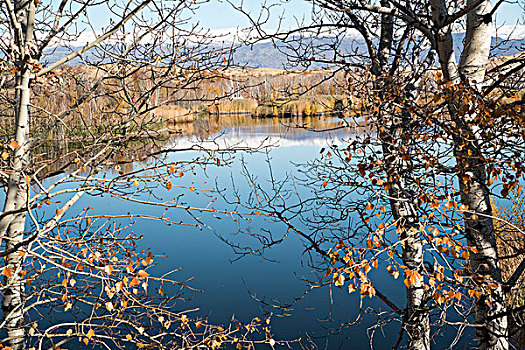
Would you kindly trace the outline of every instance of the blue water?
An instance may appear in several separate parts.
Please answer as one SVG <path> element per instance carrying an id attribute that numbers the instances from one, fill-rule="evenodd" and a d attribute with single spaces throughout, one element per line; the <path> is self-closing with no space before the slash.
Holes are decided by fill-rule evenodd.
<path id="1" fill-rule="evenodd" d="M 240 256 L 225 240 L 235 246 L 259 248 L 260 244 L 250 236 L 239 232 L 249 230 L 260 234 L 262 227 L 276 237 L 284 236 L 286 229 L 283 224 L 262 216 L 252 215 L 234 220 L 228 215 L 193 212 L 204 225 L 198 227 L 170 225 L 154 220 L 138 219 L 131 229 L 144 237 L 139 243 L 139 248 L 165 255 L 149 273 L 158 275 L 179 268 L 171 277 L 178 281 L 183 281 L 196 291 L 186 290 L 185 295 L 189 300 L 176 304 L 177 311 L 194 310 L 187 314 L 194 317 L 206 317 L 211 323 L 227 325 L 233 317 L 240 322 L 249 322 L 256 317 L 262 318 L 271 316 L 272 332 L 276 340 L 303 339 L 302 345 L 294 344 L 295 349 L 307 345 L 307 338 L 320 349 L 365 349 L 370 347 L 371 327 L 381 320 L 385 325 L 375 329 L 373 336 L 373 348 L 391 348 L 396 340 L 400 326 L 398 322 L 386 322 L 396 316 L 378 299 L 360 298 L 358 293 L 350 294 L 332 285 L 315 288 L 287 309 L 274 308 L 270 305 L 288 305 L 308 291 L 311 286 L 304 280 L 317 281 L 319 277 L 310 265 L 320 262 L 319 256 L 304 254 L 305 244 L 298 236 L 291 234 L 281 243 L 264 252 L 263 256 L 253 255 Z M 245 151 L 214 153 L 216 157 L 224 158 L 222 164 L 229 162 L 228 166 L 208 165 L 204 167 L 197 166 L 182 177 L 175 174 L 170 180 L 175 186 L 169 191 L 163 186 L 156 187 L 153 192 L 159 202 L 176 198 L 194 207 L 212 207 L 219 210 L 234 210 L 221 196 L 234 200 L 236 192 L 244 202 L 253 194 L 245 174 L 256 177 L 255 182 L 271 194 L 272 188 L 271 180 L 301 179 L 301 166 L 319 156 L 320 149 L 334 143 L 343 144 L 354 136 L 351 130 L 322 133 L 277 126 L 270 119 L 267 124 L 223 129 L 220 138 L 202 145 L 214 149 L 225 149 L 231 146 L 246 148 L 273 145 L 257 152 Z M 172 208 L 165 212 L 161 207 L 141 205 L 110 197 L 86 196 L 72 209 L 71 216 L 89 206 L 94 207 L 90 214 L 122 215 L 127 213 L 169 217 L 173 222 L 196 223 L 195 219 L 182 209 Z M 404 306 L 404 286 L 400 280 L 395 281 L 381 268 L 370 273 L 375 285 L 400 307 Z M 198 140 L 182 136 L 173 139 L 165 148 L 174 150 L 159 160 L 167 164 L 205 157 L 211 153 L 202 151 L 176 151 Z M 375 313 L 361 312 L 358 324 L 335 332 L 340 326 L 356 320 L 360 311 L 368 308 L 386 312 L 378 319 Z M 298 185 L 297 190 L 300 196 L 307 196 L 312 189 Z M 287 181 L 284 190 L 291 189 L 293 182 Z M 166 288 L 165 293 L 175 293 L 179 290 Z M 147 194 L 141 194 L 137 199 L 148 199 Z M 134 168 L 139 169 L 143 164 L 135 163 Z M 107 177 L 115 176 L 108 170 Z M 189 191 L 190 185 L 198 190 Z"/>

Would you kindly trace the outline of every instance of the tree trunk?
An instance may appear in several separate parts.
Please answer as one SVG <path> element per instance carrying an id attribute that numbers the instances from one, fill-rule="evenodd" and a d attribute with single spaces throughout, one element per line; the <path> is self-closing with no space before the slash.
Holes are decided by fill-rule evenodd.
<path id="1" fill-rule="evenodd" d="M 391 174 L 400 174 L 403 179 L 403 173 L 409 170 L 399 153 L 392 149 L 393 136 L 381 137 L 387 168 L 387 174 L 390 186 L 389 194 L 392 213 L 394 219 L 398 224 L 399 239 L 403 241 L 402 248 L 402 256 L 403 264 L 410 270 L 423 275 L 423 246 L 418 227 L 418 201 L 406 191 L 402 180 L 391 181 Z M 403 320 L 406 326 L 406 330 L 409 338 L 407 348 L 411 350 L 430 350 L 430 325 L 428 312 L 426 305 L 423 277 L 407 287 L 407 304 Z"/>
<path id="2" fill-rule="evenodd" d="M 486 166 L 484 161 L 482 139 L 479 128 L 475 124 L 468 130 L 468 121 L 463 126 L 468 132 L 470 142 L 464 147 L 459 147 L 465 140 L 457 140 L 455 152 L 460 168 L 464 169 L 464 173 L 470 180 L 466 182 L 459 181 L 462 202 L 469 207 L 470 211 L 477 213 L 477 221 L 469 213 L 465 217 L 465 227 L 467 239 L 470 246 L 476 247 L 477 251 L 470 260 L 470 268 L 474 274 L 487 275 L 499 286 L 491 292 L 492 297 L 490 303 L 484 297 L 476 302 L 476 323 L 484 326 L 477 328 L 477 336 L 480 349 L 509 349 L 507 316 L 491 320 L 491 315 L 506 312 L 505 296 L 502 286 L 501 270 L 497 253 L 496 236 L 492 218 L 492 209 L 490 201 L 490 192 L 487 186 Z M 492 9 L 491 0 L 485 0 L 467 15 L 467 29 L 465 39 L 465 47 L 461 54 L 459 71 L 463 79 L 478 86 L 483 84 L 489 56 L 492 33 L 490 13 Z M 472 6 L 476 0 L 469 0 L 466 6 Z"/>
<path id="3" fill-rule="evenodd" d="M 4 212 L 13 211 L 21 211 L 5 217 L 5 231 L 5 249 L 9 250 L 23 240 L 25 226 L 28 185 L 22 173 L 27 165 L 29 157 L 29 151 L 25 148 L 28 140 L 29 118 L 28 108 L 30 92 L 29 87 L 30 71 L 26 70 L 23 74 L 19 86 L 19 103 L 16 113 L 16 140 L 20 146 L 14 150 L 13 171 L 8 180 L 8 190 L 4 207 Z M 23 307 L 24 281 L 20 275 L 22 258 L 17 250 L 7 255 L 6 266 L 12 271 L 11 276 L 5 276 L 4 280 L 6 287 L 2 301 L 2 307 L 4 318 L 6 322 L 6 333 L 8 340 L 7 344 L 15 350 L 24 349 L 24 322 Z"/>
<path id="4" fill-rule="evenodd" d="M 460 190 L 462 203 L 468 206 L 469 212 L 475 212 L 477 218 L 470 214 L 465 214 L 465 232 L 469 246 L 477 248 L 477 253 L 472 254 L 469 263 L 473 276 L 483 276 L 489 275 L 492 281 L 496 283 L 498 287 L 492 290 L 490 300 L 485 296 L 480 298 L 476 303 L 476 314 L 475 323 L 480 326 L 476 331 L 480 349 L 509 349 L 507 316 L 504 316 L 490 321 L 492 315 L 506 312 L 505 295 L 501 285 L 502 281 L 496 243 L 496 235 L 493 224 L 489 190 L 486 184 L 487 179 L 485 167 L 479 148 L 472 145 L 473 141 L 466 147 L 455 149 L 455 155 L 459 163 L 459 168 L 465 169 L 460 176 L 466 176 L 471 179 L 466 182 L 460 181 Z"/>
<path id="5" fill-rule="evenodd" d="M 476 301 L 476 313 L 477 337 L 480 349 L 509 349 L 507 316 L 491 320 L 492 315 L 503 312 L 506 308 L 496 244 L 496 235 L 493 224 L 489 190 L 486 183 L 487 179 L 486 167 L 480 130 L 473 121 L 474 115 L 459 115 L 457 106 L 449 104 L 449 113 L 461 132 L 454 137 L 454 153 L 458 168 L 462 171 L 458 173 L 462 203 L 468 206 L 469 212 L 476 212 L 476 217 L 469 213 L 464 215 L 466 237 L 469 246 L 477 248 L 477 253 L 472 254 L 469 263 L 473 275 L 488 275 L 499 286 L 491 292 L 491 301 L 484 297 Z M 464 49 L 461 54 L 459 70 L 455 64 L 441 65 L 445 78 L 455 83 L 461 80 L 481 86 L 484 80 L 490 50 L 491 36 L 490 18 L 488 17 L 491 11 L 491 0 L 485 0 L 472 11 L 467 14 L 467 24 Z M 444 62 L 453 55 L 452 36 L 445 36 L 443 41 L 437 40 L 437 50 L 440 57 L 440 62 Z M 439 25 L 438 19 L 446 18 L 446 9 L 443 0 L 431 0 L 433 7 L 433 20 Z M 477 0 L 468 0 L 467 7 L 475 5 Z"/>
<path id="6" fill-rule="evenodd" d="M 422 275 L 423 265 L 423 245 L 419 235 L 418 218 L 418 203 L 405 189 L 405 175 L 410 173 L 409 164 L 402 158 L 396 145 L 394 136 L 397 128 L 393 121 L 394 113 L 391 107 L 383 106 L 380 125 L 386 128 L 387 133 L 379 132 L 387 176 L 391 187 L 389 191 L 391 209 L 394 220 L 398 222 L 398 230 L 400 234 L 400 239 L 404 240 L 402 255 L 403 264 L 411 270 L 416 271 Z M 409 350 L 430 350 L 430 325 L 428 312 L 425 306 L 425 292 L 423 288 L 423 278 L 407 288 L 407 303 L 404 317 L 404 321 L 409 339 L 407 345 Z M 389 84 L 388 79 L 382 79 L 382 75 L 386 74 L 391 50 L 394 30 L 394 20 L 392 15 L 381 15 L 381 32 L 378 50 L 377 59 L 373 59 L 372 73 L 379 77 L 376 87 L 376 91 L 382 91 L 386 88 L 385 84 Z M 388 1 L 381 1 L 382 6 L 389 6 Z M 399 177 L 391 176 L 398 173 Z"/>
<path id="7" fill-rule="evenodd" d="M 15 142 L 12 161 L 12 172 L 8 180 L 6 197 L 3 213 L 13 212 L 4 217 L 0 224 L 0 231 L 5 241 L 5 249 L 9 251 L 24 239 L 25 222 L 27 214 L 28 184 L 24 175 L 24 171 L 29 164 L 29 152 L 28 148 L 29 134 L 29 114 L 31 71 L 29 63 L 30 54 L 28 44 L 32 42 L 33 35 L 35 12 L 35 2 L 31 1 L 27 3 L 15 3 L 15 7 L 19 12 L 19 20 L 18 37 L 16 41 L 20 54 L 20 58 L 18 62 L 17 87 L 17 105 L 15 111 Z M 6 332 L 6 344 L 14 350 L 25 349 L 25 335 L 24 302 L 25 280 L 21 277 L 22 263 L 23 259 L 17 249 L 6 256 L 6 268 L 11 272 L 5 274 L 4 281 L 5 287 L 2 300 L 2 309 Z"/>

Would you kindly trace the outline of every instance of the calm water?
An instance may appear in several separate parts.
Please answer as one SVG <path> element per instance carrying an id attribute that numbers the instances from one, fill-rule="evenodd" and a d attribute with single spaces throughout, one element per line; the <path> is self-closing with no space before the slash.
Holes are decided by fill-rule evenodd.
<path id="1" fill-rule="evenodd" d="M 329 286 L 314 289 L 290 308 L 284 310 L 273 308 L 256 300 L 249 293 L 269 304 L 289 304 L 310 288 L 302 279 L 316 280 L 316 275 L 308 265 L 303 243 L 297 236 L 290 235 L 280 244 L 265 253 L 264 257 L 249 255 L 241 258 L 224 240 L 228 240 L 233 244 L 258 246 L 248 236 L 238 233 L 237 224 L 226 216 L 200 214 L 203 222 L 212 229 L 183 226 L 169 226 L 157 221 L 138 220 L 132 230 L 145 236 L 140 243 L 142 248 L 166 255 L 154 269 L 160 274 L 181 267 L 172 277 L 179 281 L 189 280 L 188 285 L 200 291 L 185 293 L 191 300 L 177 304 L 179 311 L 197 309 L 191 316 L 207 317 L 212 323 L 227 324 L 233 317 L 242 322 L 248 322 L 255 317 L 263 318 L 273 314 L 271 324 L 275 340 L 310 339 L 320 348 L 369 349 L 369 327 L 376 323 L 376 317 L 363 315 L 360 324 L 326 336 L 344 322 L 354 321 L 359 312 L 360 296 L 356 293 L 350 294 Z M 299 176 L 300 165 L 314 159 L 327 144 L 342 144 L 351 139 L 356 131 L 350 128 L 336 131 L 322 132 L 284 126 L 276 119 L 252 119 L 247 117 L 211 121 L 203 120 L 181 127 L 184 135 L 174 137 L 164 147 L 171 150 L 186 149 L 195 144 L 210 149 L 269 147 L 259 152 L 239 151 L 222 155 L 232 163 L 228 166 L 195 168 L 195 174 L 187 173 L 175 182 L 171 192 L 159 187 L 154 194 L 167 201 L 183 193 L 175 186 L 193 187 L 210 191 L 184 191 L 183 201 L 194 206 L 206 206 L 214 198 L 213 207 L 220 209 L 231 209 L 221 198 L 221 194 L 229 196 L 234 188 L 245 199 L 251 192 L 242 169 L 257 177 L 258 183 L 270 188 L 269 165 L 275 179 L 283 179 L 288 176 Z M 112 198 L 88 197 L 77 205 L 78 210 L 89 205 L 95 208 L 93 212 L 116 214 L 135 213 L 162 215 L 163 209 L 135 205 Z M 398 281 L 393 283 L 380 268 L 371 275 L 398 305 L 404 305 L 404 286 Z M 398 335 L 399 324 L 393 322 L 375 331 L 374 348 L 391 348 Z M 277 236 L 285 234 L 284 225 L 257 216 L 249 221 L 240 221 L 242 229 L 250 228 L 256 232 L 263 227 Z M 209 153 L 203 151 L 168 152 L 166 162 L 196 159 Z M 336 126 L 336 120 L 298 119 L 287 121 L 291 124 L 306 123 L 318 129 L 328 129 Z M 176 221 L 192 222 L 192 217 L 182 210 L 170 209 L 165 215 Z M 368 306 L 378 309 L 382 307 L 379 299 L 364 298 L 364 309 Z"/>
<path id="2" fill-rule="evenodd" d="M 273 312 L 272 327 L 276 339 L 310 338 L 321 348 L 336 349 L 340 347 L 360 349 L 369 347 L 367 328 L 372 321 L 365 317 L 361 327 L 352 327 L 327 338 L 327 334 L 339 324 L 354 320 L 358 313 L 360 297 L 355 293 L 351 295 L 336 288 L 324 287 L 315 289 L 291 308 L 283 311 L 266 306 L 251 297 L 250 293 L 271 304 L 288 304 L 308 290 L 308 284 L 297 277 L 315 280 L 316 276 L 305 260 L 303 244 L 299 238 L 292 235 L 266 253 L 264 257 L 246 256 L 234 262 L 238 257 L 230 246 L 221 240 L 220 236 L 234 243 L 247 244 L 256 242 L 238 234 L 234 222 L 223 217 L 219 220 L 208 218 L 207 222 L 214 230 L 173 227 L 141 222 L 134 229 L 145 234 L 143 245 L 168 256 L 162 263 L 172 267 L 179 266 L 183 269 L 176 275 L 181 280 L 194 277 L 190 285 L 203 291 L 194 294 L 192 300 L 181 307 L 198 307 L 201 315 L 208 315 L 211 322 L 227 323 L 233 315 L 240 321 L 248 321 L 255 317 L 263 317 Z M 269 184 L 269 163 L 275 178 L 282 179 L 287 176 L 298 176 L 298 166 L 314 159 L 327 144 L 341 143 L 352 138 L 352 129 L 326 132 L 311 131 L 282 125 L 275 119 L 245 119 L 212 128 L 203 124 L 203 130 L 213 129 L 210 137 L 214 141 L 205 143 L 205 147 L 216 149 L 225 149 L 229 147 L 258 147 L 262 145 L 272 145 L 266 152 L 236 152 L 231 167 L 210 167 L 194 176 L 183 176 L 182 184 L 199 188 L 211 188 L 215 182 L 227 193 L 232 190 L 232 182 L 242 196 L 247 197 L 250 190 L 241 171 L 243 162 L 251 175 L 256 175 L 260 184 Z M 284 234 L 284 225 L 257 217 L 254 221 L 242 223 L 254 229 L 263 226 L 277 235 Z M 374 342 L 376 346 L 382 347 L 392 343 L 392 338 L 397 336 L 396 325 L 384 327 L 384 334 L 376 333 Z M 336 120 L 288 120 L 291 125 L 307 123 L 319 130 L 336 127 Z M 184 148 L 197 140 L 193 137 L 175 137 L 167 148 Z M 172 153 L 167 160 L 173 161 L 200 156 L 197 152 Z M 196 205 L 205 205 L 210 199 L 197 193 L 186 200 Z M 402 289 L 394 294 L 394 299 L 402 300 Z M 367 301 L 372 306 L 379 306 L 378 300 Z M 213 205 L 217 208 L 222 208 L 220 200 Z M 160 265 L 158 271 L 168 270 L 166 266 Z M 201 137 L 205 137 L 206 132 L 197 132 Z"/>

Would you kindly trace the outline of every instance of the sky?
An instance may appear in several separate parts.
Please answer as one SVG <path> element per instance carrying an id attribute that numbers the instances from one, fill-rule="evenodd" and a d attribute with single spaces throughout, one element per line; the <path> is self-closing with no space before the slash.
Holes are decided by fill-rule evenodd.
<path id="1" fill-rule="evenodd" d="M 202 25 L 211 29 L 217 29 L 237 27 L 249 27 L 250 23 L 246 15 L 233 9 L 231 5 L 225 1 L 217 0 L 213 0 L 203 4 L 197 12 L 197 17 Z M 264 27 L 276 29 L 278 25 L 280 16 L 283 15 L 287 23 L 291 24 L 303 18 L 308 19 L 310 15 L 310 8 L 311 4 L 303 0 L 288 0 L 278 7 L 272 8 L 268 24 Z M 256 17 L 261 13 L 261 1 L 248 0 L 244 2 L 243 7 L 251 16 Z M 262 12 L 263 18 L 267 16 L 267 12 Z M 238 5 L 241 1 L 233 1 Z"/>
<path id="2" fill-rule="evenodd" d="M 186 11 L 184 17 L 187 21 L 188 28 L 197 22 L 202 29 L 224 30 L 217 35 L 224 36 L 229 30 L 235 32 L 235 28 L 248 28 L 252 26 L 246 15 L 237 10 L 226 0 L 195 0 L 199 5 L 193 13 Z M 281 29 L 289 29 L 297 26 L 296 22 L 307 21 L 311 18 L 310 8 L 313 0 L 266 0 L 270 2 L 279 2 L 280 6 L 272 7 L 270 13 L 261 11 L 263 1 L 253 0 L 228 0 L 237 5 L 243 2 L 243 9 L 256 19 L 262 13 L 262 18 L 268 20 L 263 29 L 270 30 L 277 29 L 280 19 L 282 19 Z M 525 0 L 507 0 L 498 10 L 495 19 L 496 25 L 508 25 L 497 32 L 506 36 L 512 32 L 514 37 L 525 38 L 525 17 L 523 8 L 525 8 Z M 98 6 L 90 12 L 89 16 L 96 30 L 106 27 L 111 16 L 107 13 L 102 13 L 104 6 Z M 517 32 L 512 30 L 519 19 L 523 25 Z"/>
<path id="3" fill-rule="evenodd" d="M 245 27 L 249 26 L 249 22 L 243 14 L 233 10 L 230 4 L 223 0 L 213 0 L 203 5 L 197 12 L 197 17 L 200 23 L 204 26 L 211 29 L 219 29 L 237 27 Z M 271 15 L 270 21 L 266 27 L 269 28 L 276 28 L 277 26 L 279 15 L 284 12 L 287 22 L 292 23 L 294 18 L 309 17 L 309 9 L 312 3 L 302 0 L 285 0 L 280 8 L 275 8 Z M 524 15 L 525 0 L 510 0 L 501 5 L 497 12 L 496 20 L 496 24 L 501 25 L 514 25 L 520 18 L 523 25 Z M 244 0 L 244 7 L 249 10 L 251 15 L 255 16 L 259 14 L 261 5 L 261 1 L 249 0 Z M 242 0 L 231 0 L 238 4 Z M 521 2 L 522 8 L 517 2 Z"/>

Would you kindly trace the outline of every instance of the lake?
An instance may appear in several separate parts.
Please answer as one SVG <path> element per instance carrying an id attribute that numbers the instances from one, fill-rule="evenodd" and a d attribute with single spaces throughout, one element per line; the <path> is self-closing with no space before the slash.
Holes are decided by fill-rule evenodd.
<path id="1" fill-rule="evenodd" d="M 351 327 L 333 335 L 325 337 L 331 330 L 355 319 L 358 314 L 360 297 L 355 293 L 351 295 L 343 290 L 328 286 L 314 289 L 294 305 L 284 310 L 272 308 L 255 300 L 250 293 L 268 304 L 288 304 L 308 290 L 308 284 L 301 279 L 318 280 L 314 272 L 303 255 L 304 245 L 297 236 L 289 235 L 284 241 L 265 252 L 264 257 L 249 255 L 240 258 L 220 237 L 234 244 L 256 244 L 245 235 L 239 234 L 235 222 L 219 215 L 219 219 L 205 218 L 206 222 L 213 230 L 182 227 L 168 227 L 158 223 L 140 222 L 133 229 L 144 234 L 143 246 L 169 256 L 162 260 L 157 268 L 160 273 L 168 269 L 164 265 L 183 268 L 175 275 L 180 281 L 193 277 L 189 285 L 203 291 L 194 293 L 192 300 L 180 307 L 199 308 L 199 314 L 208 316 L 210 322 L 227 323 L 233 317 L 242 322 L 248 322 L 255 317 L 262 318 L 273 312 L 271 326 L 277 340 L 285 339 L 310 338 L 319 347 L 333 349 L 352 344 L 353 348 L 369 348 L 367 328 L 373 320 L 364 317 L 362 326 Z M 246 199 L 251 190 L 243 173 L 243 167 L 252 175 L 256 175 L 259 183 L 270 186 L 269 165 L 276 179 L 299 175 L 298 166 L 314 159 L 327 144 L 340 143 L 352 137 L 354 130 L 350 128 L 323 132 L 306 130 L 297 126 L 307 125 L 319 130 L 336 128 L 337 118 L 305 118 L 285 120 L 237 117 L 233 123 L 228 117 L 220 127 L 210 127 L 205 121 L 196 134 L 204 138 L 209 130 L 213 130 L 202 146 L 210 149 L 247 148 L 270 147 L 258 152 L 243 151 L 225 154 L 233 164 L 225 167 L 208 167 L 204 170 L 198 168 L 195 175 L 182 177 L 177 185 L 206 189 L 219 188 L 225 196 L 233 190 L 233 186 Z M 284 226 L 269 219 L 257 218 L 240 223 L 256 231 L 262 226 L 277 236 L 284 235 Z M 196 137 L 183 135 L 172 139 L 166 147 L 171 149 L 186 148 L 199 141 Z M 376 346 L 390 344 L 398 325 L 384 327 L 384 334 L 376 333 L 374 340 Z M 205 206 L 211 198 L 196 190 L 184 200 L 196 206 Z M 200 156 L 199 151 L 168 154 L 168 163 Z M 227 207 L 218 196 L 211 196 L 218 199 L 214 204 L 215 208 Z M 376 307 L 381 303 L 374 298 L 369 304 Z M 402 301 L 403 290 L 399 289 L 398 299 Z"/>
<path id="2" fill-rule="evenodd" d="M 293 348 L 337 349 L 341 348 L 364 349 L 371 347 L 371 337 L 374 348 L 391 348 L 397 339 L 400 324 L 388 321 L 397 317 L 377 298 L 360 297 L 358 293 L 349 294 L 346 288 L 340 289 L 331 284 L 320 286 L 324 279 L 320 257 L 305 251 L 307 243 L 292 232 L 286 236 L 286 227 L 275 219 L 261 215 L 230 216 L 221 214 L 195 212 L 191 214 L 180 208 L 163 209 L 158 207 L 135 204 L 106 196 L 85 197 L 76 206 L 76 213 L 88 206 L 94 207 L 92 214 L 120 215 L 129 213 L 168 217 L 171 221 L 192 224 L 197 226 L 168 225 L 160 221 L 138 219 L 131 229 L 144 237 L 139 243 L 140 248 L 165 255 L 149 273 L 159 275 L 180 267 L 171 277 L 178 281 L 183 281 L 194 290 L 185 289 L 184 296 L 189 300 L 179 302 L 176 306 L 177 311 L 192 310 L 187 312 L 189 316 L 206 318 L 212 323 L 226 325 L 234 318 L 244 324 L 256 317 L 262 319 L 270 316 L 273 337 L 276 341 L 301 339 L 301 343 L 294 343 Z M 363 131 L 352 127 L 339 128 L 338 118 L 321 118 L 259 119 L 238 117 L 200 118 L 192 124 L 179 126 L 182 134 L 172 136 L 162 147 L 161 161 L 169 164 L 200 159 L 213 155 L 215 163 L 193 167 L 181 177 L 175 176 L 171 190 L 159 185 L 151 193 L 138 195 L 137 199 L 145 200 L 153 194 L 157 201 L 175 201 L 182 206 L 205 207 L 221 210 L 234 210 L 238 202 L 246 203 L 253 199 L 255 185 L 271 194 L 278 183 L 281 193 L 288 193 L 290 204 L 298 197 L 308 197 L 316 184 L 302 184 L 304 165 L 318 157 L 322 149 L 334 144 L 343 145 Z M 405 289 L 401 280 L 394 281 L 383 268 L 370 272 L 374 282 L 398 305 L 404 306 Z M 260 234 L 265 237 L 286 238 L 261 254 L 242 254 L 262 246 L 252 234 Z M 136 163 L 126 166 L 138 169 L 155 160 L 150 158 L 144 163 Z M 438 345 L 440 341 L 451 341 L 450 336 L 437 337 Z M 238 210 L 251 214 L 255 212 L 242 207 Z M 165 293 L 175 293 L 179 290 L 166 288 Z M 357 324 L 349 327 L 349 323 L 357 320 Z M 372 309 L 382 311 L 378 316 Z M 334 224 L 348 225 L 349 221 Z M 112 169 L 106 175 L 112 177 Z"/>

